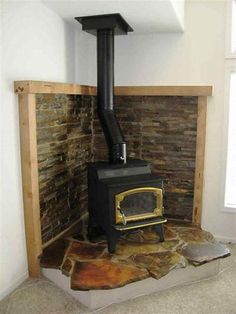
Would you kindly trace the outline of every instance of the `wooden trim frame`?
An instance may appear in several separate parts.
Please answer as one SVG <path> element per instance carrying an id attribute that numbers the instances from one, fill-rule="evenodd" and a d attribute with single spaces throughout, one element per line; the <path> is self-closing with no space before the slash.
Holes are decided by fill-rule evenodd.
<path id="1" fill-rule="evenodd" d="M 33 81 L 15 81 L 14 84 L 15 93 L 20 94 L 30 94 L 28 93 L 35 94 L 72 94 L 77 95 L 75 94 L 82 95 L 96 95 L 97 92 L 96 87 L 83 85 L 74 84 L 62 83 L 51 82 Z"/>
<path id="2" fill-rule="evenodd" d="M 125 96 L 212 96 L 213 92 L 213 86 L 116 86 L 115 89 L 115 95 L 120 96 L 120 95 Z M 17 81 L 14 83 L 15 93 L 20 94 L 36 93 L 55 94 L 67 94 L 90 95 L 96 95 L 97 91 L 96 87 L 92 86 L 79 85 L 75 84 L 61 83 L 50 82 L 32 81 Z"/>
<path id="3" fill-rule="evenodd" d="M 207 103 L 207 97 L 198 97 L 198 105 L 197 128 L 196 151 L 195 168 L 194 191 L 194 198 L 193 211 L 192 222 L 198 225 L 201 225 L 202 209 L 202 197 L 203 193 L 204 175 L 204 167 L 205 147 L 206 125 Z"/>
<path id="4" fill-rule="evenodd" d="M 118 86 L 116 87 L 115 88 L 115 95 L 140 96 L 208 96 L 212 95 L 213 91 L 213 90 L 212 86 Z"/>
<path id="5" fill-rule="evenodd" d="M 41 234 L 39 197 L 38 171 L 37 148 L 36 119 L 36 94 L 44 93 L 55 94 L 96 95 L 96 88 L 91 86 L 84 86 L 72 84 L 57 83 L 34 81 L 19 81 L 14 83 L 15 91 L 18 95 L 19 99 L 20 133 L 21 145 L 21 157 L 24 205 L 25 226 L 27 250 L 29 274 L 32 277 L 40 277 L 40 267 L 39 258 L 42 252 L 42 248 L 47 244 L 42 245 Z M 206 122 L 207 96 L 212 96 L 213 90 L 212 86 L 127 86 L 125 87 L 116 87 L 115 90 L 116 95 L 131 96 L 141 95 L 142 96 L 198 96 L 197 140 L 196 145 L 196 167 L 195 172 L 194 195 L 193 216 L 192 223 L 200 226 L 201 222 L 203 183 L 204 160 L 205 144 Z"/>
<path id="6" fill-rule="evenodd" d="M 36 100 L 35 94 L 21 94 L 19 97 L 19 108 L 20 130 L 21 155 L 22 177 L 23 189 L 24 211 L 25 229 L 26 237 L 27 251 L 29 274 L 32 277 L 38 277 L 40 274 L 40 270 L 39 257 L 42 251 L 42 249 L 40 215 L 39 195 L 38 172 L 37 148 L 36 125 Z"/>

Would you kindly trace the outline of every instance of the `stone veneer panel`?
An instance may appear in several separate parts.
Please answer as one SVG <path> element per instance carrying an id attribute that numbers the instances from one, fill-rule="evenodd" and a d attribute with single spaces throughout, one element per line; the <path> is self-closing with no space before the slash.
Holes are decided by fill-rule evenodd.
<path id="1" fill-rule="evenodd" d="M 194 182 L 197 122 L 197 97 L 149 96 L 117 96 L 115 99 L 115 110 L 127 143 L 128 157 L 144 159 L 151 162 L 153 172 L 159 175 L 164 181 L 165 192 L 164 203 L 166 216 L 169 217 L 191 221 L 193 204 Z M 96 109 L 94 107 L 94 154 L 95 160 L 100 160 L 107 159 L 107 148 L 96 113 Z"/>
<path id="2" fill-rule="evenodd" d="M 40 94 L 36 98 L 37 136 L 38 152 L 39 174 L 40 206 L 41 216 L 42 238 L 43 244 L 67 228 L 87 211 L 87 182 L 86 163 L 92 160 L 92 145 L 93 97 L 88 96 Z"/>
<path id="3" fill-rule="evenodd" d="M 86 163 L 91 161 L 104 160 L 108 159 L 107 147 L 96 112 L 96 96 L 39 94 L 36 98 L 37 114 L 37 131 L 39 174 L 40 202 L 42 234 L 43 244 L 54 237 L 69 226 L 87 211 L 87 190 Z M 191 221 L 192 215 L 194 183 L 196 139 L 197 105 L 197 97 L 149 96 L 116 96 L 115 101 L 115 110 L 127 143 L 128 156 L 132 158 L 140 158 L 151 162 L 153 172 L 157 173 L 164 180 L 165 194 L 164 203 L 166 216 L 183 220 Z"/>

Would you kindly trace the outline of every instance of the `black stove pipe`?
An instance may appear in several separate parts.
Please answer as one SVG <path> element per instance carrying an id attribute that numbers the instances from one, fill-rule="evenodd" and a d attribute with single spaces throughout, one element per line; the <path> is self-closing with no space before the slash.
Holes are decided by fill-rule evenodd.
<path id="1" fill-rule="evenodd" d="M 98 114 L 109 149 L 109 158 L 111 163 L 126 163 L 126 144 L 123 136 L 118 122 L 114 113 L 113 107 L 114 99 L 114 29 L 98 29 L 97 32 L 97 108 Z"/>
<path id="2" fill-rule="evenodd" d="M 76 17 L 75 19 L 82 24 L 82 29 L 87 32 L 97 37 L 97 108 L 98 114 L 109 149 L 109 155 L 110 163 L 117 164 L 126 164 L 126 144 L 119 125 L 113 110 L 114 96 L 114 35 L 127 35 L 128 32 L 134 31 L 118 12 L 112 14 L 96 15 L 92 16 Z"/>

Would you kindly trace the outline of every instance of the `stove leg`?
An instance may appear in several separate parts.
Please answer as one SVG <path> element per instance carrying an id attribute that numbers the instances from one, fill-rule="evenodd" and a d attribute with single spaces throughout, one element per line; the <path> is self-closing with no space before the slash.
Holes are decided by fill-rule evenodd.
<path id="1" fill-rule="evenodd" d="M 164 240 L 164 228 L 163 224 L 157 224 L 156 226 L 155 224 L 155 229 L 158 234 L 160 238 L 160 242 L 164 242 L 165 238 Z"/>
<path id="2" fill-rule="evenodd" d="M 103 230 L 96 222 L 91 216 L 89 216 L 87 232 L 87 236 L 89 240 L 89 241 L 93 242 L 97 238 L 105 234 Z"/>
<path id="3" fill-rule="evenodd" d="M 114 230 L 112 230 L 107 233 L 107 237 L 108 249 L 109 253 L 115 253 L 116 247 L 117 242 L 119 238 L 120 233 Z"/>

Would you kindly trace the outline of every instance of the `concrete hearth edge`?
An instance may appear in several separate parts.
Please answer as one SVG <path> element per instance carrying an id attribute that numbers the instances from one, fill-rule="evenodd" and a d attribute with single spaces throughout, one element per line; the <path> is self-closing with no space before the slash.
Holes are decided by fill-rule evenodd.
<path id="1" fill-rule="evenodd" d="M 123 287 L 107 290 L 74 291 L 70 287 L 70 278 L 62 274 L 60 270 L 42 268 L 42 274 L 81 303 L 91 309 L 99 309 L 110 305 L 114 303 L 118 303 L 160 291 L 185 284 L 188 284 L 214 276 L 218 274 L 220 262 L 219 260 L 215 260 L 197 267 L 189 265 L 185 268 L 176 269 L 170 272 L 158 280 L 153 278 L 149 278 L 139 281 L 131 283 Z"/>

